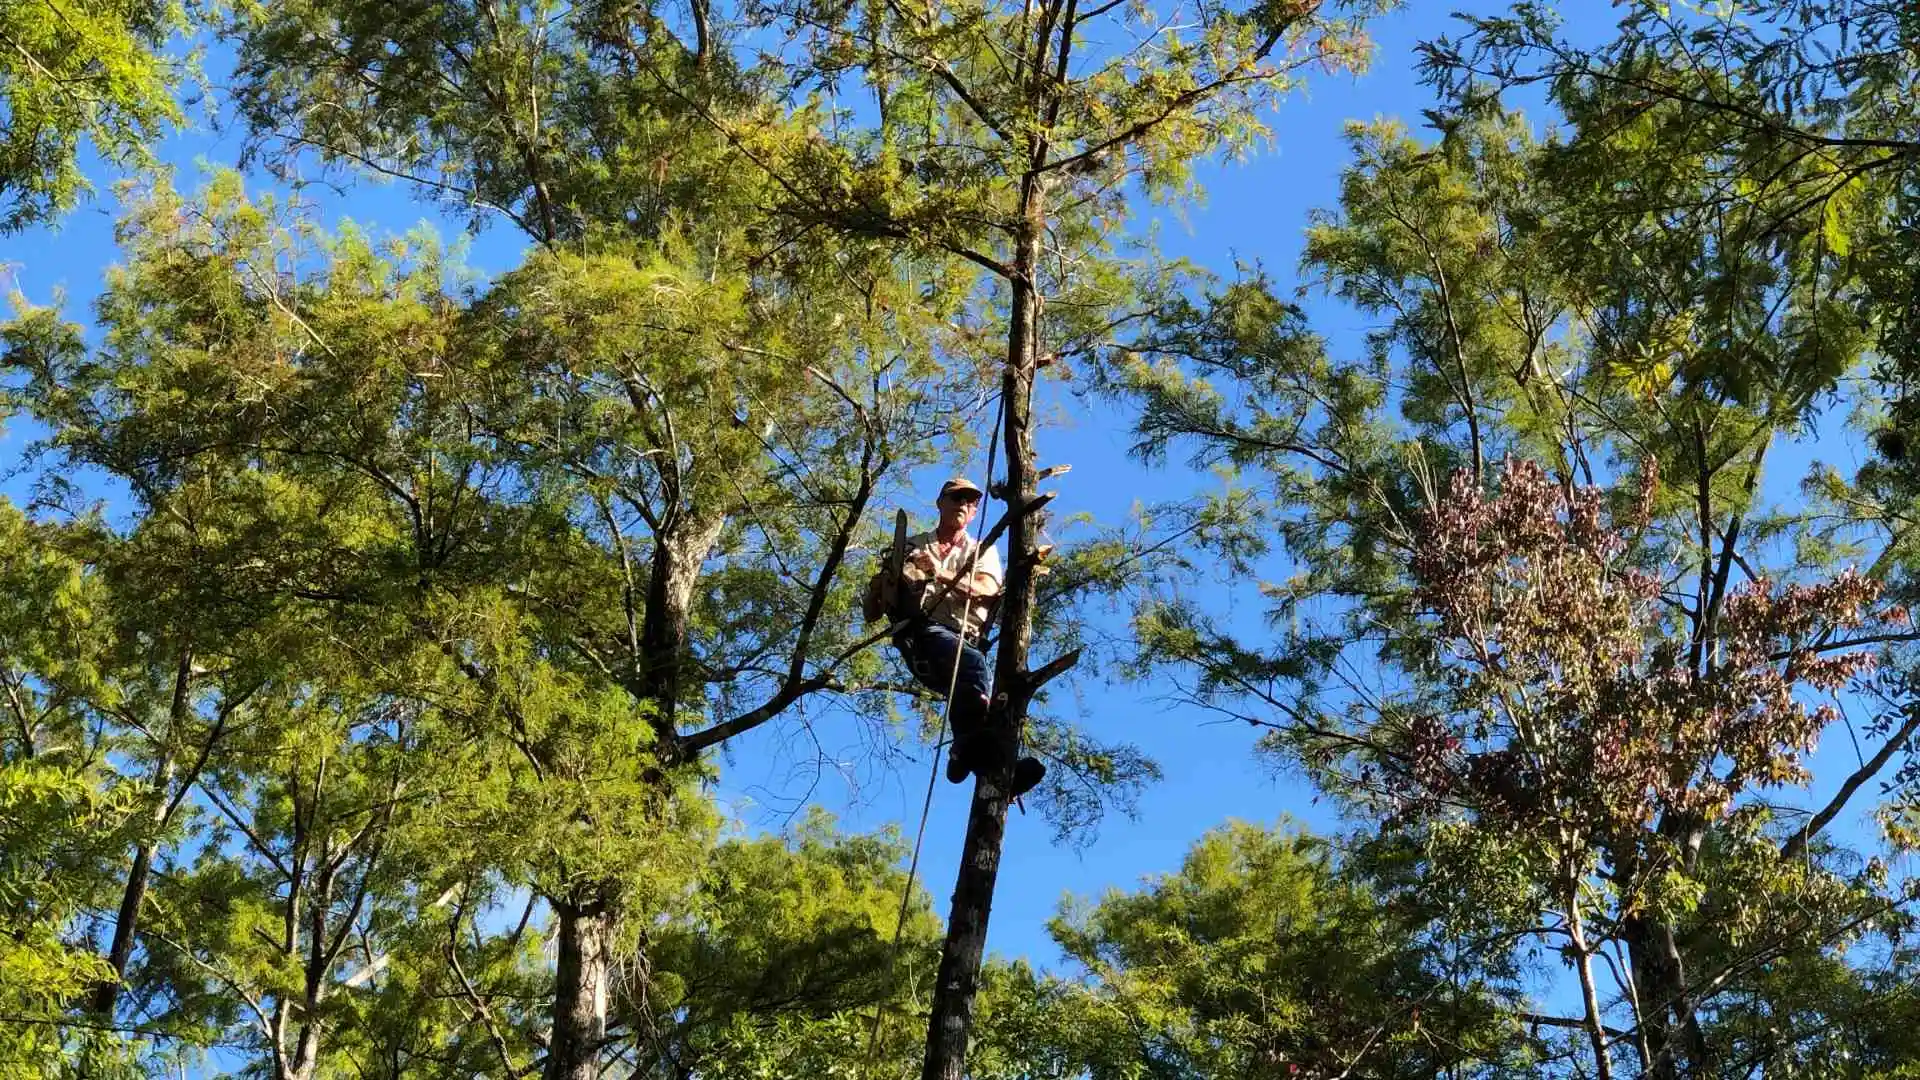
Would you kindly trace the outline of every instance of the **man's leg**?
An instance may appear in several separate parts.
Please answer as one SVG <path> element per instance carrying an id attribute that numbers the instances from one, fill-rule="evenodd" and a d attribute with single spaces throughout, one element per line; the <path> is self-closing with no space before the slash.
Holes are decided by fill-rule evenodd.
<path id="1" fill-rule="evenodd" d="M 954 739 L 947 772 L 949 780 L 958 784 L 972 770 L 989 704 L 990 670 L 982 652 L 964 643 L 956 632 L 942 625 L 930 623 L 903 632 L 894 640 L 917 680 L 944 697 L 952 689 L 950 716 Z"/>
<path id="2" fill-rule="evenodd" d="M 1010 724 L 1002 730 L 988 730 L 987 718 L 990 704 L 991 674 L 985 654 L 963 642 L 958 633 L 942 625 L 930 623 L 902 633 L 894 639 L 915 676 L 923 684 L 943 695 L 952 687 L 951 715 L 953 736 L 946 773 L 950 783 L 961 783 L 970 772 L 983 772 L 1012 765 L 1012 795 L 1019 796 L 1037 785 L 1046 772 L 1043 764 L 1033 757 L 1018 758 L 1018 736 Z"/>
<path id="3" fill-rule="evenodd" d="M 987 660 L 982 652 L 960 640 L 958 635 L 948 631 L 959 650 L 959 671 L 955 686 L 951 712 L 954 740 L 950 751 L 947 775 L 950 782 L 959 783 L 971 772 L 977 772 L 988 764 L 993 747 L 986 728 L 990 704 L 991 676 Z"/>

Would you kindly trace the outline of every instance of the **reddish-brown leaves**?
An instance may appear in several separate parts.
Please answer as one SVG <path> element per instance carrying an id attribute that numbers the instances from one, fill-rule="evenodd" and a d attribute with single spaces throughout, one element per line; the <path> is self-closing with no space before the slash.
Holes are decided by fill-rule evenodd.
<path id="1" fill-rule="evenodd" d="M 1652 505 L 1654 473 L 1643 469 L 1626 523 L 1612 521 L 1599 490 L 1563 488 L 1536 464 L 1508 459 L 1492 496 L 1481 493 L 1464 473 L 1453 478 L 1447 498 L 1431 514 L 1411 567 L 1418 597 L 1440 641 L 1438 680 L 1451 699 L 1405 727 L 1406 766 L 1397 779 L 1411 808 L 1445 801 L 1527 826 L 1563 826 L 1591 838 L 1619 836 L 1669 811 L 1718 815 L 1747 787 L 1804 781 L 1803 757 L 1835 714 L 1830 706 L 1807 707 L 1806 691 L 1831 693 L 1872 668 L 1870 652 L 1822 653 L 1821 636 L 1861 626 L 1878 594 L 1878 586 L 1850 571 L 1823 583 L 1774 589 L 1764 580 L 1729 591 L 1695 666 L 1687 626 L 1662 620 L 1655 576 L 1629 564 L 1628 530 L 1643 529 Z"/>

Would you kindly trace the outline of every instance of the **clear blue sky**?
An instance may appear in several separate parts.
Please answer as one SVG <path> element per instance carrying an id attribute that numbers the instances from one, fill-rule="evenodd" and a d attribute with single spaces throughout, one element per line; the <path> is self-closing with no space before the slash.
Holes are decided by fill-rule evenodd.
<path id="1" fill-rule="evenodd" d="M 1094 894 L 1176 868 L 1184 851 L 1201 833 L 1231 818 L 1271 821 L 1285 814 L 1327 830 L 1340 827 L 1297 779 L 1273 775 L 1252 758 L 1252 733 L 1164 703 L 1158 686 L 1110 686 L 1094 675 L 1082 680 L 1078 705 L 1082 721 L 1104 738 L 1137 742 L 1160 763 L 1166 777 L 1144 793 L 1136 820 L 1110 816 L 1089 846 L 1057 847 L 1040 817 L 1015 818 L 1010 828 L 992 923 L 991 948 L 1048 964 L 1057 957 L 1044 928 L 1065 893 Z M 1296 263 L 1308 211 L 1335 203 L 1338 172 L 1346 160 L 1341 126 L 1350 120 L 1395 115 L 1415 127 L 1432 98 L 1414 74 L 1414 44 L 1449 29 L 1448 11 L 1461 7 L 1490 12 L 1498 3 L 1441 4 L 1412 0 L 1408 8 L 1377 25 L 1378 54 L 1371 72 L 1356 78 L 1319 76 L 1275 115 L 1276 147 L 1246 163 L 1204 171 L 1208 200 L 1180 222 L 1163 222 L 1163 249 L 1224 273 L 1236 259 L 1259 259 L 1284 282 Z M 721 789 L 745 829 L 777 828 L 802 797 L 835 811 L 849 829 L 897 824 L 911 840 L 927 778 L 925 759 L 880 769 L 850 722 L 827 715 L 814 725 L 829 752 L 844 759 L 855 784 L 833 774 L 810 786 L 768 730 L 750 737 L 726 759 Z M 1071 462 L 1075 471 L 1056 483 L 1062 513 L 1090 513 L 1103 522 L 1123 520 L 1137 497 L 1206 482 L 1176 466 L 1151 475 L 1125 456 L 1127 418 L 1082 410 L 1065 427 L 1040 436 L 1045 462 Z M 103 194 L 52 229 L 0 240 L 0 261 L 32 302 L 47 303 L 62 289 L 71 315 L 84 320 L 115 252 L 111 232 L 117 209 L 106 174 L 95 169 Z M 319 199 L 328 222 L 347 215 L 374 231 L 402 232 L 425 220 L 449 236 L 461 228 L 397 187 L 362 183 Z M 964 825 L 967 789 L 939 783 L 921 869 L 938 911 L 945 912 Z M 199 130 L 171 138 L 162 150 L 190 187 L 196 160 L 223 166 L 237 160 L 238 136 Z M 1307 303 L 1317 329 L 1342 351 L 1356 351 L 1367 322 L 1352 310 L 1317 297 Z M 482 271 L 499 271 L 516 262 L 523 240 L 508 228 L 493 228 L 474 240 L 469 261 Z M 0 434 L 0 469 L 12 469 L 30 432 L 17 424 Z M 1611 21 L 1599 0 L 1572 0 L 1566 6 L 1591 31 Z M 1778 469 L 1770 481 L 1780 494 L 1798 473 Z M 7 480 L 0 489 L 18 498 L 21 485 Z M 954 464 L 977 476 L 980 461 Z M 1223 586 L 1212 599 L 1224 605 L 1231 594 Z"/>

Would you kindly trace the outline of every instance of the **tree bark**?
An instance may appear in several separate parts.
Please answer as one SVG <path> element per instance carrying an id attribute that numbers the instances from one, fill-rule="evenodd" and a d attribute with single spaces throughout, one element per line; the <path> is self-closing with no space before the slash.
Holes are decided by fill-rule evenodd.
<path id="1" fill-rule="evenodd" d="M 314 872 L 309 876 L 312 893 L 305 906 L 306 928 L 306 955 L 302 963 L 303 978 L 292 1048 L 276 1058 L 276 1062 L 285 1061 L 276 1071 L 280 1080 L 309 1080 L 317 1070 L 322 1037 L 320 1009 L 326 994 L 326 977 L 332 962 L 327 950 L 334 889 L 337 871 L 330 846 L 323 839 Z"/>
<path id="2" fill-rule="evenodd" d="M 995 697 L 988 728 L 1004 745 L 1016 746 L 1027 708 L 1027 664 L 1035 587 L 1034 567 L 1039 521 L 1023 512 L 1035 497 L 1032 394 L 1037 365 L 1038 294 L 1035 281 L 1045 206 L 1041 179 L 1031 175 L 1023 183 L 1021 221 L 1014 250 L 1008 360 L 1003 376 L 1003 427 L 1007 475 L 1005 492 L 1010 501 L 1009 556 L 995 673 Z M 962 1080 L 1004 836 L 1013 753 L 996 754 L 997 768 L 976 780 L 943 951 L 934 988 L 922 1080 Z"/>
<path id="3" fill-rule="evenodd" d="M 1649 1057 L 1646 1074 L 1652 1080 L 1678 1080 L 1682 1077 L 1711 1075 L 1713 1071 L 1710 1048 L 1698 1020 L 1674 926 L 1635 911 L 1622 920 L 1621 935 L 1628 947 L 1629 961 L 1640 999 L 1641 1025 Z"/>
<path id="4" fill-rule="evenodd" d="M 149 884 L 160 831 L 165 828 L 173 806 L 174 759 L 171 740 L 179 737 L 191 704 L 192 650 L 183 647 L 178 660 L 165 737 L 170 745 L 163 746 L 156 768 L 153 789 L 152 836 L 142 840 L 136 848 L 116 916 L 115 927 L 106 958 L 113 975 L 95 985 L 89 1004 L 94 1013 L 110 1018 L 116 1006 L 133 950 L 141 911 Z"/>
<path id="5" fill-rule="evenodd" d="M 1644 913 L 1634 912 L 1622 919 L 1621 934 L 1628 947 L 1628 958 L 1640 1003 L 1640 1027 L 1649 1061 L 1645 1063 L 1645 1075 L 1651 1080 L 1677 1080 L 1679 1073 L 1673 1045 L 1673 1030 L 1669 1019 L 1671 987 L 1654 943 L 1655 930 L 1650 919 Z"/>
<path id="6" fill-rule="evenodd" d="M 671 522 L 656 535 L 634 663 L 640 681 L 634 688 L 638 700 L 654 705 L 653 725 L 663 739 L 662 752 L 673 763 L 684 754 L 676 724 L 676 706 L 682 693 L 691 600 L 703 563 L 726 525 L 725 514 L 677 506 Z M 606 1034 L 614 916 L 606 900 L 589 886 L 584 900 L 549 898 L 558 916 L 558 954 L 548 1051 L 543 1070 L 543 1080 L 598 1080 L 601 1073 L 599 1055 Z"/>
<path id="7" fill-rule="evenodd" d="M 542 1080 L 599 1080 L 598 1052 L 605 1036 L 610 972 L 610 941 L 611 917 L 603 903 L 555 903 L 558 920 L 558 956 L 552 1029 Z"/>
<path id="8" fill-rule="evenodd" d="M 148 838 L 138 845 L 125 883 L 106 960 L 113 973 L 95 985 L 90 1004 L 92 1011 L 107 1018 L 113 1014 L 131 958 L 140 914 L 149 885 L 157 841 Z M 158 789 L 153 825 L 157 829 L 164 826 L 163 813 L 167 803 L 166 792 L 171 787 L 172 765 L 169 757 L 162 759 L 156 785 Z"/>
<path id="9" fill-rule="evenodd" d="M 1648 1055 L 1645 1074 L 1652 1080 L 1678 1080 L 1682 1077 L 1712 1075 L 1711 1052 L 1697 1016 L 1678 935 L 1672 921 L 1657 919 L 1643 910 L 1633 910 L 1621 920 L 1621 936 L 1628 948 L 1628 958 L 1640 1005 L 1641 1026 Z M 1684 870 L 1695 871 L 1705 828 L 1690 816 L 1667 815 L 1656 827 L 1679 850 Z M 1638 859 L 1629 859 L 1615 880 L 1625 889 L 1642 871 Z"/>
<path id="10" fill-rule="evenodd" d="M 657 537 L 650 567 L 636 661 L 640 682 L 638 690 L 642 698 L 653 702 L 658 710 L 654 722 L 663 735 L 675 734 L 675 711 L 683 690 L 682 675 L 685 664 L 689 606 L 702 566 L 726 524 L 725 514 L 704 512 L 690 508 L 674 511 L 676 520 Z"/>
<path id="11" fill-rule="evenodd" d="M 1612 1064 L 1592 964 L 1593 951 L 1587 940 L 1579 905 L 1578 880 L 1569 870 L 1565 890 L 1565 900 L 1569 934 L 1575 954 L 1584 1012 L 1584 1023 L 1594 1060 L 1596 1080 L 1612 1080 Z"/>

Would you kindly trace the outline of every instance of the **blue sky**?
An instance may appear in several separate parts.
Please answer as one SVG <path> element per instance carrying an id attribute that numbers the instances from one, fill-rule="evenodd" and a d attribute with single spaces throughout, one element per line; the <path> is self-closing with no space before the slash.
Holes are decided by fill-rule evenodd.
<path id="1" fill-rule="evenodd" d="M 1163 686 L 1113 685 L 1089 672 L 1078 687 L 1078 718 L 1103 739 L 1137 742 L 1158 761 L 1166 777 L 1143 794 L 1136 818 L 1110 817 L 1089 845 L 1056 846 L 1039 816 L 1016 817 L 1009 830 L 989 942 L 995 951 L 1050 964 L 1057 957 L 1044 928 L 1065 893 L 1094 894 L 1175 869 L 1184 851 L 1201 833 L 1232 818 L 1272 821 L 1286 814 L 1325 830 L 1340 826 L 1297 778 L 1274 774 L 1253 758 L 1251 732 L 1163 702 Z M 1272 118 L 1276 145 L 1248 162 L 1203 169 L 1206 202 L 1187 211 L 1184 221 L 1161 221 L 1162 249 L 1225 273 L 1236 259 L 1258 259 L 1286 284 L 1298 257 L 1309 210 L 1333 206 L 1346 152 L 1341 130 L 1348 121 L 1398 116 L 1415 128 L 1432 95 L 1417 82 L 1415 43 L 1450 29 L 1448 12 L 1461 7 L 1492 12 L 1498 5 L 1412 3 L 1376 26 L 1378 50 L 1372 70 L 1359 77 L 1316 76 Z M 826 714 L 817 726 L 829 751 L 843 758 L 857 786 L 831 774 L 812 787 L 796 782 L 792 760 L 751 735 L 726 761 L 721 789 L 744 829 L 778 828 L 803 796 L 836 812 L 850 829 L 898 825 L 911 840 L 927 778 L 925 759 L 877 770 L 850 723 Z M 1043 462 L 1071 462 L 1075 471 L 1058 481 L 1058 510 L 1111 522 L 1126 519 L 1135 500 L 1205 481 L 1176 466 L 1153 473 L 1126 457 L 1128 418 L 1100 407 L 1084 408 L 1039 438 Z M 62 289 L 69 313 L 83 320 L 115 253 L 111 233 L 117 208 L 106 173 L 96 169 L 102 195 L 51 228 L 0 240 L 0 265 L 32 302 L 47 303 Z M 462 227 L 396 186 L 363 182 L 319 199 L 327 221 L 349 216 L 375 232 L 403 232 L 424 221 L 450 237 Z M 967 791 L 941 781 L 928 825 L 921 875 L 944 914 L 965 821 Z M 239 136 L 202 129 L 170 138 L 162 151 L 189 187 L 198 161 L 223 166 L 238 160 Z M 1310 296 L 1306 304 L 1315 326 L 1339 352 L 1355 353 L 1368 324 L 1362 315 L 1322 297 Z M 523 243 L 509 228 L 493 228 L 473 240 L 469 260 L 480 271 L 500 271 L 515 262 Z M 11 469 L 31 433 L 16 423 L 0 434 L 0 469 Z M 1577 0 L 1567 5 L 1588 30 L 1604 29 L 1610 19 L 1598 0 Z M 1799 472 L 1777 469 L 1769 481 L 1775 495 L 1784 495 Z M 1853 449 L 1828 443 L 1845 469 Z M 977 477 L 982 462 L 951 463 Z M 1213 599 L 1225 604 L 1232 595 L 1222 581 Z M 15 482 L 0 484 L 0 491 L 21 495 Z M 1849 763 L 1823 770 L 1829 780 Z"/>

